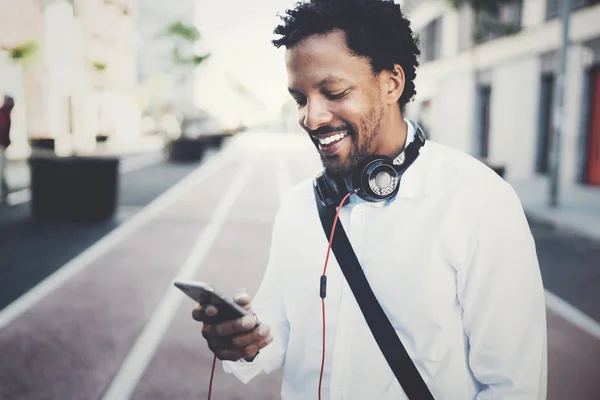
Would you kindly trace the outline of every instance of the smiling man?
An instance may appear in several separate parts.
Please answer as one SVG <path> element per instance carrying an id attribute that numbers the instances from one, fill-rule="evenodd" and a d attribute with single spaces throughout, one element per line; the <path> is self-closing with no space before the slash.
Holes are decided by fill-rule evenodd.
<path id="1" fill-rule="evenodd" d="M 275 46 L 284 46 L 289 92 L 297 102 L 299 122 L 319 152 L 324 166 L 322 173 L 296 186 L 283 202 L 275 220 L 270 259 L 255 302 L 245 293 L 235 299 L 261 321 L 247 317 L 211 326 L 205 319 L 219 312 L 213 307 L 196 307 L 192 316 L 204 323 L 202 332 L 211 350 L 224 361 L 224 368 L 246 383 L 257 375 L 283 367 L 282 399 L 404 399 L 408 397 L 386 361 L 335 258 L 329 262 L 326 298 L 318 296 L 327 246 L 314 197 L 332 206 L 342 204 L 339 217 L 373 292 L 430 394 L 437 399 L 543 399 L 546 395 L 546 333 L 544 295 L 534 242 L 520 203 L 512 188 L 489 168 L 468 155 L 426 139 L 417 125 L 403 116 L 404 106 L 414 97 L 418 44 L 398 4 L 382 0 L 311 0 L 289 10 L 276 30 Z"/>

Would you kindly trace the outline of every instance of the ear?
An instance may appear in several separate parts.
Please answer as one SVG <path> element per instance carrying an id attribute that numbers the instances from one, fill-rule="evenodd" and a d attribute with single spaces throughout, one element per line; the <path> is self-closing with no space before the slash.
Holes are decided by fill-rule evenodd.
<path id="1" fill-rule="evenodd" d="M 394 64 L 394 69 L 391 71 L 383 71 L 382 76 L 385 82 L 383 86 L 385 90 L 384 96 L 388 104 L 393 104 L 397 103 L 401 96 L 404 90 L 405 84 L 405 76 L 404 72 L 402 68 L 399 64 Z"/>

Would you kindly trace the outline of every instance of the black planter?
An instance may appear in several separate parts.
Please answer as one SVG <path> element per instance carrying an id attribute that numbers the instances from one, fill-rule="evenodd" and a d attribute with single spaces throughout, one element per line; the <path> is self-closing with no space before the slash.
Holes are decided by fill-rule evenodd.
<path id="1" fill-rule="evenodd" d="M 55 139 L 51 138 L 30 138 L 29 140 L 29 144 L 32 149 L 49 150 L 55 151 Z"/>
<path id="2" fill-rule="evenodd" d="M 167 145 L 168 157 L 170 161 L 187 162 L 199 161 L 202 157 L 208 145 L 206 141 L 198 139 L 191 139 L 182 137 L 174 140 L 170 140 Z"/>
<path id="3" fill-rule="evenodd" d="M 80 157 L 32 156 L 29 160 L 31 173 L 32 211 L 35 218 L 83 221 L 89 221 L 106 219 L 114 215 L 117 205 L 119 175 L 118 171 L 119 161 L 118 157 Z"/>

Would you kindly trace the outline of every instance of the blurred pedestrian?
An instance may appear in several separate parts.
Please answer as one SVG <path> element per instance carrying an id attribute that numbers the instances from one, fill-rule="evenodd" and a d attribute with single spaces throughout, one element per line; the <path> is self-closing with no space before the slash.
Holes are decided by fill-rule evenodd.
<path id="1" fill-rule="evenodd" d="M 0 201 L 5 204 L 8 193 L 8 185 L 6 179 L 6 168 L 7 164 L 6 151 L 11 143 L 10 137 L 11 121 L 11 113 L 14 106 L 14 101 L 12 97 L 6 95 L 0 98 Z"/>
<path id="2" fill-rule="evenodd" d="M 325 168 L 319 175 L 298 185 L 283 201 L 275 221 L 269 264 L 254 302 L 245 294 L 235 300 L 263 323 L 259 325 L 250 317 L 212 325 L 206 318 L 219 310 L 211 306 L 194 308 L 193 318 L 204 322 L 202 331 L 210 349 L 224 362 L 224 368 L 244 382 L 283 366 L 283 399 L 463 399 L 544 399 L 546 395 L 546 328 L 544 294 L 535 245 L 519 199 L 511 186 L 481 162 L 464 153 L 426 139 L 418 124 L 404 117 L 405 106 L 414 97 L 419 44 L 398 4 L 387 0 L 308 0 L 287 11 L 273 44 L 285 47 L 289 91 L 297 104 L 299 122 L 318 151 Z M 318 220 L 325 206 L 334 213 L 338 205 L 340 224 L 346 232 L 366 279 L 357 285 L 347 284 L 350 250 L 342 248 L 324 265 L 328 248 L 327 223 Z M 380 305 L 379 311 L 361 295 L 371 289 Z M 367 323 L 375 314 L 383 314 L 384 324 Z M 388 324 L 391 334 L 376 338 Z"/>

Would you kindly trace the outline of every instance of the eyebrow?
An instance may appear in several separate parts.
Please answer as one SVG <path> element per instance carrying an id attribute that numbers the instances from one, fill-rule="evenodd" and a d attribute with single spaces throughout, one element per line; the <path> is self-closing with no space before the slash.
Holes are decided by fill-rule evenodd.
<path id="1" fill-rule="evenodd" d="M 343 82 L 346 80 L 340 77 L 328 77 L 324 79 L 315 84 L 316 85 L 312 86 L 316 88 L 324 86 L 338 83 Z"/>
<path id="2" fill-rule="evenodd" d="M 344 83 L 347 81 L 343 78 L 339 77 L 328 77 L 326 78 L 325 78 L 313 85 L 313 88 L 320 88 L 324 86 L 340 83 Z M 300 94 L 302 93 L 290 87 L 288 87 L 288 90 L 290 94 Z"/>

